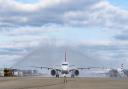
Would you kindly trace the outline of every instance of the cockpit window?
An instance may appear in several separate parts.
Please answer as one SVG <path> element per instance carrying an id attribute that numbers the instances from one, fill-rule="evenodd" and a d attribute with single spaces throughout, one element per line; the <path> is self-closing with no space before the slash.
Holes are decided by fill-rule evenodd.
<path id="1" fill-rule="evenodd" d="M 69 65 L 67 64 L 61 64 L 64 65 Z"/>

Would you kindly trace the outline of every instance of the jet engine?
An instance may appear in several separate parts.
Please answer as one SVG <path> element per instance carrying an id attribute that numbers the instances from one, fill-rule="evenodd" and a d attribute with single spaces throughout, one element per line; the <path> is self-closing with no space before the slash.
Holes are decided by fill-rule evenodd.
<path id="1" fill-rule="evenodd" d="M 108 74 L 110 77 L 118 77 L 119 75 L 119 74 L 118 70 L 114 69 L 111 69 Z"/>
<path id="2" fill-rule="evenodd" d="M 74 70 L 74 75 L 77 76 L 79 75 L 79 70 Z"/>
<path id="3" fill-rule="evenodd" d="M 71 78 L 75 78 L 74 77 L 79 75 L 79 70 L 73 70 L 71 74 Z"/>
<path id="4" fill-rule="evenodd" d="M 56 75 L 56 70 L 51 70 L 51 75 L 54 76 Z"/>

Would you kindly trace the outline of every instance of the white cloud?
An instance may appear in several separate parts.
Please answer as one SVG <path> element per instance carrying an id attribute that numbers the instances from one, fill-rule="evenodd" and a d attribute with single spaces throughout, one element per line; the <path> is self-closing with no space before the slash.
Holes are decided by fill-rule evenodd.
<path id="1" fill-rule="evenodd" d="M 6 67 L 10 67 L 18 61 L 20 60 L 16 60 L 22 57 L 19 55 L 0 55 L 0 66 L 1 68 Z"/>
<path id="2" fill-rule="evenodd" d="M 115 28 L 118 27 L 118 26 L 123 28 L 121 24 L 120 26 L 120 23 L 125 21 L 125 24 L 127 21 L 128 11 L 121 9 L 117 7 L 113 6 L 105 0 L 82 0 L 81 1 L 75 0 L 45 0 L 38 2 L 40 3 L 32 4 L 28 4 L 16 2 L 15 0 L 11 1 L 9 0 L 5 0 L 0 2 L 1 6 L 0 4 L 1 9 L 0 11 L 1 15 L 0 22 L 4 23 L 3 24 L 7 23 L 8 24 L 10 23 L 15 24 L 18 26 L 25 26 L 23 25 L 30 26 L 41 26 L 45 24 L 50 24 L 50 23 L 54 24 L 58 24 L 76 26 L 94 26 L 111 27 Z M 126 25 L 125 25 L 126 27 L 128 26 Z M 118 18 L 119 17 L 121 18 Z"/>
<path id="3" fill-rule="evenodd" d="M 99 56 L 99 59 L 104 59 L 108 61 L 114 59 L 114 63 L 116 59 L 117 56 L 118 60 L 123 58 L 127 58 L 127 48 L 128 42 L 126 41 L 120 41 L 116 39 L 101 40 L 97 40 L 89 41 L 91 40 L 81 42 L 77 42 L 65 41 L 66 40 L 58 37 L 53 36 L 47 35 L 53 32 L 55 32 L 62 31 L 56 27 L 61 25 L 63 27 L 67 26 L 72 27 L 70 26 L 77 27 L 99 27 L 103 29 L 111 30 L 113 31 L 113 35 L 117 35 L 117 31 L 122 32 L 122 30 L 127 30 L 128 26 L 127 27 L 128 21 L 128 11 L 112 5 L 106 0 L 38 0 L 40 1 L 34 4 L 22 3 L 18 2 L 15 0 L 0 0 L 0 27 L 2 30 L 0 34 L 4 35 L 6 40 L 7 39 L 9 40 L 6 42 L 0 42 L 0 48 L 13 48 L 15 49 L 20 48 L 25 50 L 25 49 L 30 47 L 32 48 L 40 46 L 40 44 L 47 45 L 47 44 L 51 44 L 58 47 L 58 48 L 64 46 L 68 46 L 76 48 L 76 51 L 80 51 L 84 53 L 89 57 L 93 55 L 94 60 L 95 56 Z M 84 50 L 82 49 L 90 51 L 89 52 L 83 51 Z M 74 39 L 72 40 L 75 40 L 75 36 L 74 34 Z M 88 55 L 90 54 L 88 53 L 92 53 L 92 55 Z M 121 35 L 124 34 L 124 33 L 121 33 Z M 23 53 L 28 52 L 24 51 Z M 22 56 L 25 54 L 21 54 Z M 119 58 L 118 56 L 119 54 L 120 56 Z M 123 61 L 121 60 L 118 62 Z M 85 47 L 80 47 L 83 46 Z M 5 59 L 7 58 L 6 56 Z"/>
<path id="4" fill-rule="evenodd" d="M 52 39 L 55 39 L 51 37 L 53 36 L 48 34 L 53 33 L 60 32 L 60 27 L 55 25 L 49 25 L 51 26 L 47 25 L 49 26 L 35 27 L 21 27 L 9 29 L 1 31 L 1 38 L 4 40 L 0 41 L 0 48 L 23 48 L 32 47 L 36 47 L 40 45 L 40 43 L 44 43 L 45 44 L 49 43 Z"/>

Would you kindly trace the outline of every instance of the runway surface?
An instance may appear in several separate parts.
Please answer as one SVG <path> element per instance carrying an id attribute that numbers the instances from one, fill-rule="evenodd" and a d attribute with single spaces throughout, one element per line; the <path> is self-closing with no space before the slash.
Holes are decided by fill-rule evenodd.
<path id="1" fill-rule="evenodd" d="M 67 78 L 67 82 L 63 80 L 65 79 L 64 78 L 60 78 L 58 79 L 54 78 L 50 78 L 36 77 L 24 77 L 20 78 L 16 77 L 18 78 L 0 78 L 0 89 L 128 89 L 128 79 L 116 79 L 100 78 L 77 78 L 71 79 L 73 78 Z"/>

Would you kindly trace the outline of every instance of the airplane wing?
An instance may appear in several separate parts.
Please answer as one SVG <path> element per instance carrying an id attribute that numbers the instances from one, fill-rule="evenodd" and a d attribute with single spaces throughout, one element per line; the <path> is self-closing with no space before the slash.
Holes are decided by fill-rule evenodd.
<path id="1" fill-rule="evenodd" d="M 86 69 L 84 70 L 88 69 L 86 70 L 94 69 L 98 69 L 100 67 L 87 67 L 83 68 L 77 68 L 77 69 L 82 70 Z"/>
<path id="2" fill-rule="evenodd" d="M 76 69 L 83 70 L 94 70 L 92 69 L 97 70 L 104 70 L 106 68 L 102 67 L 80 67 L 82 68 L 78 68 Z"/>
<path id="3" fill-rule="evenodd" d="M 80 68 L 70 68 L 69 72 L 70 70 L 70 72 L 76 70 L 86 70 L 97 69 L 99 67 L 82 67 Z"/>
<path id="4" fill-rule="evenodd" d="M 42 69 L 53 70 L 61 71 L 61 69 L 57 68 L 48 67 L 38 66 L 28 66 L 30 67 Z"/>
<path id="5" fill-rule="evenodd" d="M 48 67 L 38 66 L 28 66 L 30 67 L 43 69 L 48 69 L 48 70 L 53 68 Z"/>

